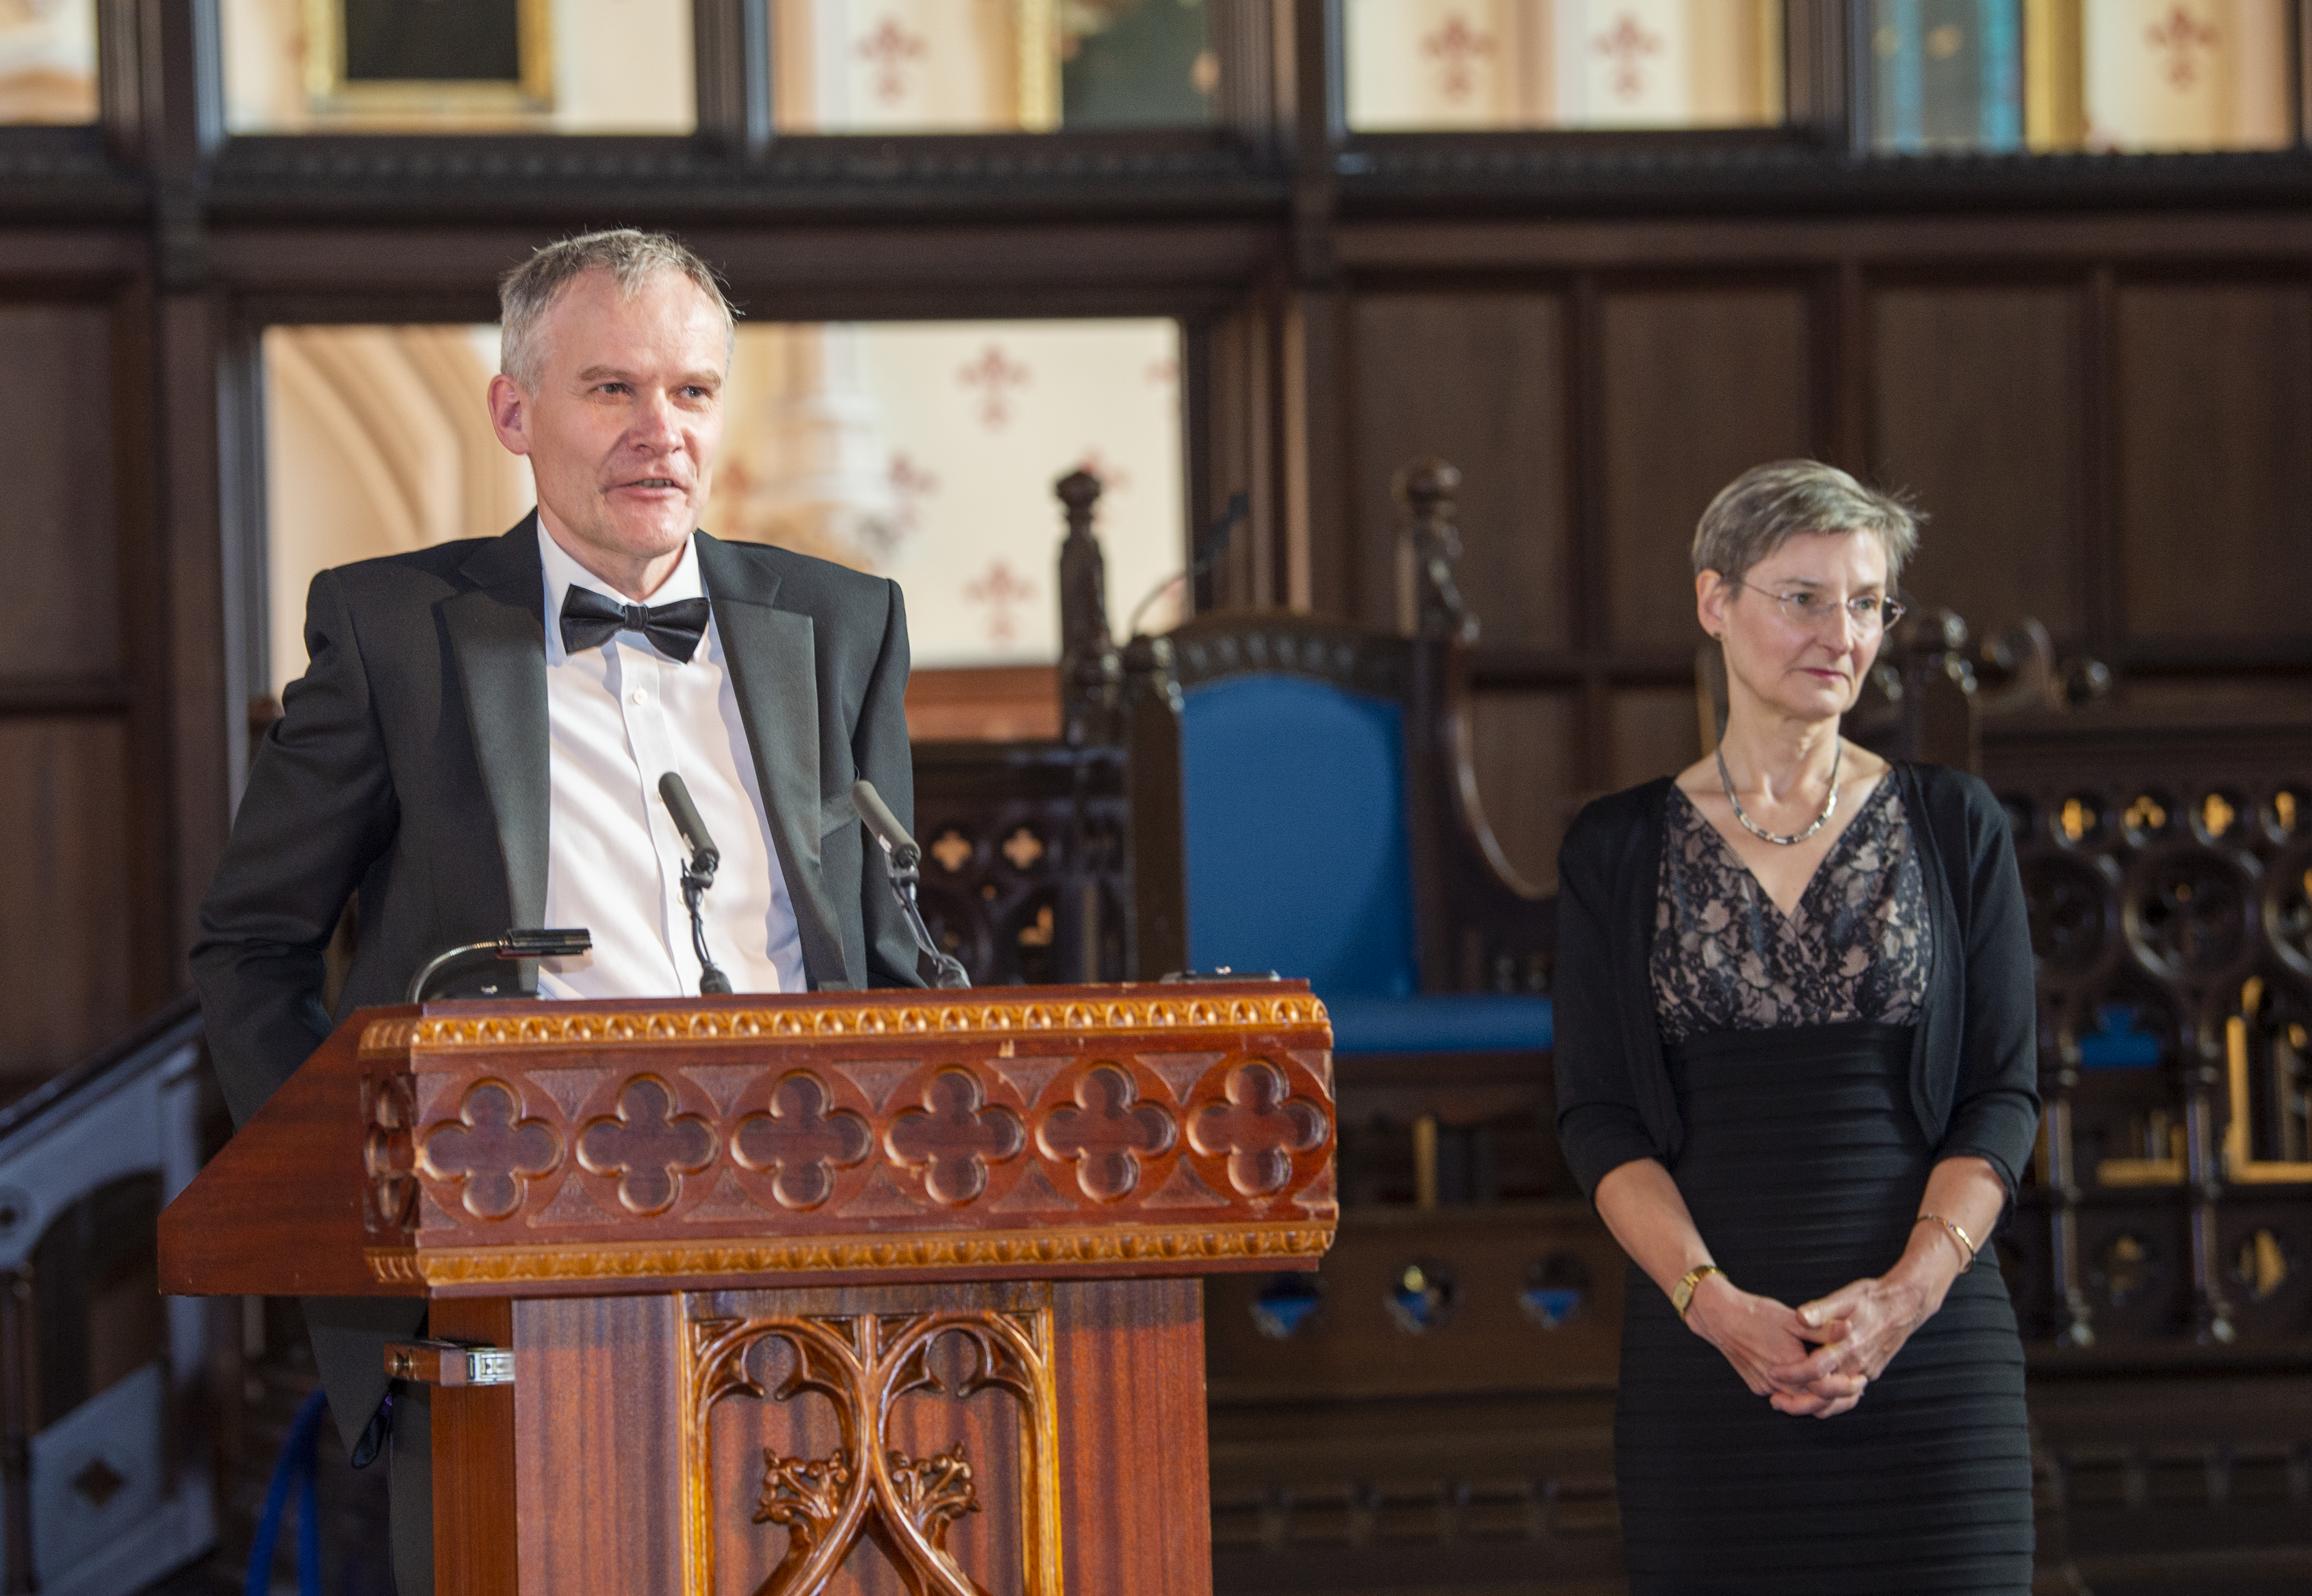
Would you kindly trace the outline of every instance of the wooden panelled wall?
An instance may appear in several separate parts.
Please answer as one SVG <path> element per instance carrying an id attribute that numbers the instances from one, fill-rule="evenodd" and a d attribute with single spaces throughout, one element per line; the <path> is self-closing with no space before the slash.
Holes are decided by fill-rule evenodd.
<path id="1" fill-rule="evenodd" d="M 2290 219 L 2201 218 L 1693 224 L 1677 227 L 1387 230 L 1356 240 L 1373 263 L 1332 306 L 1348 376 L 1338 443 L 1355 495 L 1328 597 L 1376 624 L 1393 618 L 1389 471 L 1414 453 L 1438 451 L 1463 467 L 1464 588 L 1484 622 L 1479 754 L 1490 815 L 1520 868 L 1547 881 L 1565 819 L 1588 798 L 1677 768 L 1698 755 L 1690 536 L 1703 506 L 1738 470 L 1765 459 L 1810 453 L 1914 494 L 1931 518 L 1905 586 L 1987 632 L 2036 616 L 2063 649 L 2106 659 L 2140 699 L 2312 687 L 2312 230 Z"/>
<path id="2" fill-rule="evenodd" d="M 175 990 L 247 754 L 247 700 L 265 675 L 263 442 L 254 350 L 268 323 L 486 318 L 495 276 L 546 239 L 606 223 L 671 226 L 723 267 L 747 313 L 762 319 L 1169 314 L 1188 329 L 1184 415 L 1196 519 L 1248 490 L 1254 513 L 1213 583 L 1217 597 L 1391 622 L 1397 605 L 1392 470 L 1423 450 L 1463 467 L 1464 589 L 1486 626 L 1480 747 L 1490 809 L 1527 871 L 1545 880 L 1563 817 L 1582 797 L 1676 765 L 1695 749 L 1686 539 L 1710 493 L 1757 459 L 1809 450 L 1914 487 L 1938 519 L 1911 586 L 1987 628 L 2033 614 L 2142 686 L 2311 679 L 2312 161 L 2302 151 L 2220 157 L 1865 161 L 1852 153 L 1861 111 L 1843 86 L 1849 0 L 1790 0 L 1791 129 L 1733 136 L 1345 135 L 1337 130 L 1334 0 L 1214 0 L 1224 85 L 1222 125 L 1207 132 L 915 139 L 772 138 L 766 74 L 748 68 L 769 0 L 696 0 L 700 132 L 687 139 L 225 137 L 213 0 L 101 0 L 104 122 L 92 129 L 0 129 L 0 528 L 7 557 L 0 673 L 0 1093 L 100 1043 Z"/>

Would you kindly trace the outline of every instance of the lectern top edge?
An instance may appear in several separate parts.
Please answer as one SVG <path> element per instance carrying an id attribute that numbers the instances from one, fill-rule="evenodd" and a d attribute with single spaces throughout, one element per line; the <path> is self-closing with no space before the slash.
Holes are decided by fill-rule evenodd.
<path id="1" fill-rule="evenodd" d="M 328 1190 L 302 1251 L 332 1250 L 329 1289 L 434 1296 L 600 1295 L 863 1281 L 1118 1278 L 1314 1267 L 1336 1225 L 1330 1031 L 1322 1004 L 1299 981 L 1029 989 L 960 995 L 909 991 L 651 1001 L 445 1003 L 363 1011 L 350 1019 L 276 1098 L 235 1144 L 293 1134 L 304 1139 L 293 1160 Z M 174 1291 L 319 1290 L 314 1269 L 276 1280 L 276 1257 L 234 1257 L 228 1248 L 171 1249 L 184 1267 L 163 1263 Z M 269 1194 L 241 1191 L 240 1207 L 285 1197 L 277 1181 Z"/>

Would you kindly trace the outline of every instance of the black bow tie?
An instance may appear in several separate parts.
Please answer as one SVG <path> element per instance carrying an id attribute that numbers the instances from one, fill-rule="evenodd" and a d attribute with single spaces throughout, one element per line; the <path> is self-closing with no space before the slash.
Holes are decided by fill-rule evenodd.
<path id="1" fill-rule="evenodd" d="M 567 589 L 559 620 L 566 653 L 574 654 L 604 645 L 621 631 L 637 631 L 669 658 L 687 664 L 706 631 L 710 615 L 709 600 L 700 597 L 654 606 L 623 605 L 596 591 L 574 585 Z"/>

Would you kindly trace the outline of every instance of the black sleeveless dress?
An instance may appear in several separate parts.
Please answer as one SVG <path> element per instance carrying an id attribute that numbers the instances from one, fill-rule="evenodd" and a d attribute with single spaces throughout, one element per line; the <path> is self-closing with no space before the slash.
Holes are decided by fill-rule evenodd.
<path id="1" fill-rule="evenodd" d="M 1901 798 L 1887 780 L 1842 835 L 1787 918 L 1682 792 L 1670 796 L 1651 967 L 1662 1039 L 1686 1136 L 1671 1172 L 1713 1257 L 1740 1287 L 1796 1305 L 1890 1268 L 1906 1247 L 1932 1159 L 1909 1103 L 1913 1023 L 1924 999 L 1931 960 L 1924 884 Z M 1616 1476 L 1633 1596 L 1753 1592 L 1795 1596 L 1920 1592 L 2027 1594 L 2032 1570 L 2033 1520 L 2021 1347 L 2002 1280 L 1991 1258 L 1957 1280 L 1940 1311 L 1918 1330 L 1851 1412 L 1828 1419 L 1781 1415 L 1753 1393 L 1714 1347 L 1686 1329 L 1647 1276 L 1630 1269 L 1616 1422 Z"/>

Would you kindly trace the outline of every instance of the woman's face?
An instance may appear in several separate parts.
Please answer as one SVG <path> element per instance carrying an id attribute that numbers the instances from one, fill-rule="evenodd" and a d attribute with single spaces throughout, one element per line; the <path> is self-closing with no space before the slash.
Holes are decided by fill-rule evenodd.
<path id="1" fill-rule="evenodd" d="M 1884 545 L 1874 533 L 1795 535 L 1750 569 L 1739 583 L 1730 583 L 1713 571 L 1697 576 L 1698 615 L 1705 630 L 1722 639 L 1731 693 L 1737 701 L 1747 695 L 1772 714 L 1808 721 L 1831 720 L 1851 710 L 1884 637 L 1875 603 L 1887 597 Z"/>

